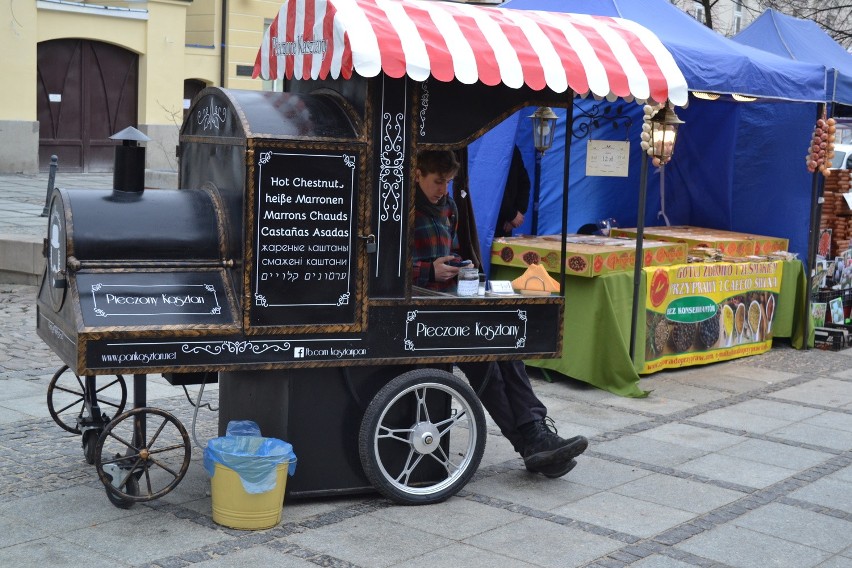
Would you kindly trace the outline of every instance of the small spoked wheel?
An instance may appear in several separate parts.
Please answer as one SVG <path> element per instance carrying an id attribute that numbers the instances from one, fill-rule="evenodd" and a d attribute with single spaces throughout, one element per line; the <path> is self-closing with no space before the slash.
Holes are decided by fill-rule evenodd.
<path id="1" fill-rule="evenodd" d="M 373 487 L 388 498 L 400 504 L 413 505 L 438 503 L 445 500 L 460 490 L 475 473 L 483 454 L 487 435 L 483 410 L 473 390 L 463 381 L 450 373 L 435 369 L 417 369 L 394 378 L 377 393 L 366 410 L 359 433 L 359 450 L 362 467 Z"/>
<path id="2" fill-rule="evenodd" d="M 66 431 L 76 434 L 82 434 L 79 424 L 82 419 L 98 419 L 102 418 L 86 416 L 86 386 L 77 374 L 70 372 L 68 366 L 64 364 L 53 376 L 47 390 L 47 404 L 50 415 L 57 424 Z M 124 409 L 127 398 L 127 390 L 125 381 L 121 375 L 116 376 L 96 389 L 94 394 L 100 409 L 111 408 L 114 416 L 120 414 Z"/>
<path id="3" fill-rule="evenodd" d="M 111 502 L 124 509 L 135 503 L 156 499 L 170 492 L 183 478 L 190 464 L 191 454 L 190 440 L 186 429 L 176 417 L 163 410 L 144 407 L 130 410 L 118 416 L 109 423 L 99 437 L 95 451 L 95 467 Z"/>

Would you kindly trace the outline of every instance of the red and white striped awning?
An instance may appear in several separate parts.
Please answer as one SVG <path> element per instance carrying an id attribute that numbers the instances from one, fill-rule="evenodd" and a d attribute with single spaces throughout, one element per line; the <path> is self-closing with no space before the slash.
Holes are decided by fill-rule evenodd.
<path id="1" fill-rule="evenodd" d="M 300 79 L 349 78 L 353 73 L 370 78 L 382 71 L 393 79 L 406 75 L 420 82 L 431 76 L 440 81 L 457 80 L 468 85 L 480 81 L 488 86 L 502 83 L 511 88 L 551 89 L 557 93 L 571 89 L 581 97 L 590 93 L 601 98 L 621 98 L 687 104 L 687 83 L 672 56 L 653 32 L 634 22 L 618 18 L 509 9 L 425 0 L 286 0 L 266 33 L 256 59 L 253 77 Z"/>

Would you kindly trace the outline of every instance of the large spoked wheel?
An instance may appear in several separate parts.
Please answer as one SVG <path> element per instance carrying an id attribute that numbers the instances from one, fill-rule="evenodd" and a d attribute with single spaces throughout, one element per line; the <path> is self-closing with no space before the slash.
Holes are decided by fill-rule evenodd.
<path id="1" fill-rule="evenodd" d="M 95 453 L 95 467 L 113 503 L 125 509 L 136 502 L 150 501 L 168 493 L 180 482 L 189 467 L 191 456 L 191 447 L 188 433 L 180 421 L 170 413 L 159 409 L 142 407 L 130 410 L 118 416 L 108 424 L 99 437 Z"/>
<path id="2" fill-rule="evenodd" d="M 359 450 L 362 467 L 373 487 L 388 498 L 400 504 L 413 505 L 438 503 L 445 500 L 460 490 L 475 473 L 483 454 L 487 435 L 483 410 L 473 390 L 462 380 L 449 373 L 434 369 L 418 369 L 398 376 L 385 385 L 375 396 L 365 412 L 359 434 Z"/>
<path id="3" fill-rule="evenodd" d="M 69 367 L 65 364 L 53 376 L 47 391 L 47 404 L 50 415 L 57 424 L 66 431 L 76 434 L 82 434 L 79 425 L 81 420 L 87 418 L 101 419 L 101 417 L 86 417 L 86 387 L 77 374 L 69 372 Z M 100 409 L 111 408 L 114 416 L 120 414 L 124 410 L 127 398 L 127 390 L 125 381 L 121 375 L 116 375 L 114 379 L 99 387 L 95 392 L 95 396 Z"/>

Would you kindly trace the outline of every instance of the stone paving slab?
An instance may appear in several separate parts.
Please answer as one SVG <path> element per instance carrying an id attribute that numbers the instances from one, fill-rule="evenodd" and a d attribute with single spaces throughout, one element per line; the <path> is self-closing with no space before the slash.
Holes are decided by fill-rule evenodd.
<path id="1" fill-rule="evenodd" d="M 695 555 L 740 568 L 769 568 L 794 567 L 805 568 L 814 567 L 831 557 L 831 553 L 819 550 L 813 547 L 803 545 L 775 536 L 732 525 L 727 525 L 693 536 L 676 547 Z"/>
<path id="2" fill-rule="evenodd" d="M 662 505 L 683 511 L 699 514 L 707 513 L 742 498 L 745 493 L 687 479 L 660 474 L 651 474 L 616 487 L 611 492 Z"/>

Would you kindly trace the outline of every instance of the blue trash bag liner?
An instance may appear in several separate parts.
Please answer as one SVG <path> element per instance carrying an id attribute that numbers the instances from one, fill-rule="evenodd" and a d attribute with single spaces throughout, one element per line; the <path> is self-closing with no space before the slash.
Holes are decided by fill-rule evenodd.
<path id="1" fill-rule="evenodd" d="M 256 422 L 249 420 L 230 420 L 226 429 L 226 437 L 235 436 L 256 436 L 260 437 L 262 434 L 259 426 Z"/>
<path id="2" fill-rule="evenodd" d="M 215 472 L 215 462 L 234 470 L 239 476 L 245 491 L 250 494 L 264 493 L 274 489 L 277 481 L 277 468 L 279 464 L 288 463 L 288 475 L 293 476 L 296 466 L 296 457 L 291 444 L 275 438 L 267 438 L 259 436 L 225 436 L 209 440 L 204 452 L 204 467 L 211 478 Z"/>

